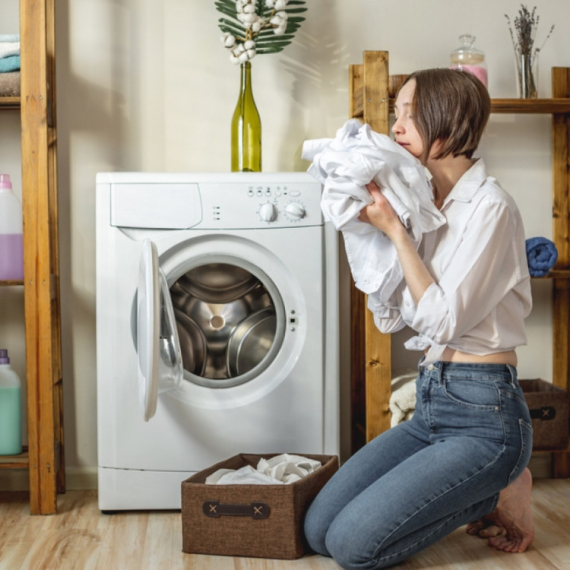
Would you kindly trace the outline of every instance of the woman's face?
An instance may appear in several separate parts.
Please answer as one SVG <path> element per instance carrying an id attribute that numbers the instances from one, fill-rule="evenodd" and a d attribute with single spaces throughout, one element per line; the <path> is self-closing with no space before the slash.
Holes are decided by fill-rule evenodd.
<path id="1" fill-rule="evenodd" d="M 423 155 L 424 145 L 415 125 L 414 118 L 411 113 L 411 106 L 416 84 L 415 80 L 411 79 L 399 91 L 395 104 L 395 123 L 393 124 L 392 131 L 395 136 L 395 141 L 414 156 L 418 158 Z"/>

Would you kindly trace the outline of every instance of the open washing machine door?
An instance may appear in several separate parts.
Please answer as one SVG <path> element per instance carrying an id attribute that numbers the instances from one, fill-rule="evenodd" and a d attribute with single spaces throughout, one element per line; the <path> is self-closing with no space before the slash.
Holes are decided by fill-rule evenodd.
<path id="1" fill-rule="evenodd" d="M 137 296 L 137 338 L 139 399 L 145 421 L 151 419 L 156 412 L 159 393 L 176 390 L 180 387 L 183 377 L 183 367 L 179 340 L 174 312 L 166 278 L 159 266 L 157 247 L 150 239 L 144 239 L 139 267 L 139 276 Z"/>

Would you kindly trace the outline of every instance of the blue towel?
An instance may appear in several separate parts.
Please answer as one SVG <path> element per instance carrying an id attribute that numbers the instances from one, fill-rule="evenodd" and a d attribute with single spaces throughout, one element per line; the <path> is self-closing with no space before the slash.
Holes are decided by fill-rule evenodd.
<path id="1" fill-rule="evenodd" d="M 0 34 L 0 42 L 19 42 L 20 40 L 20 35 L 18 34 L 6 35 L 8 34 Z"/>
<path id="2" fill-rule="evenodd" d="M 9 72 L 20 70 L 20 55 L 15 55 L 13 56 L 9 56 L 4 58 L 0 58 L 0 73 Z"/>
<path id="3" fill-rule="evenodd" d="M 542 237 L 534 237 L 526 240 L 525 244 L 528 264 L 529 268 L 529 272 L 532 277 L 542 277 L 548 274 L 555 264 L 558 258 L 558 252 L 554 243 L 546 238 Z"/>

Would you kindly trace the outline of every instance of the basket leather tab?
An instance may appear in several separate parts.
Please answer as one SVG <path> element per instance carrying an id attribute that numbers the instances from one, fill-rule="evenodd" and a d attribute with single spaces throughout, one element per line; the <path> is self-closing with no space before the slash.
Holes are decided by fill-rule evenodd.
<path id="1" fill-rule="evenodd" d="M 531 418 L 535 419 L 539 419 L 545 421 L 553 420 L 556 416 L 556 408 L 549 406 L 545 406 L 535 409 L 531 409 L 529 410 Z"/>
<path id="2" fill-rule="evenodd" d="M 216 518 L 223 516 L 248 516 L 254 519 L 264 519 L 269 517 L 270 511 L 269 505 L 265 503 L 252 503 L 248 505 L 244 505 L 222 504 L 218 501 L 207 501 L 203 503 L 203 512 L 206 516 Z"/>

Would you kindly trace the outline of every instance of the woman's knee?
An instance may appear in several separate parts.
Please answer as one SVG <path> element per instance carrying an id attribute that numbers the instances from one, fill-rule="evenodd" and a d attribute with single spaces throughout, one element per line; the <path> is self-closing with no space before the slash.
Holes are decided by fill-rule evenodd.
<path id="1" fill-rule="evenodd" d="M 326 547 L 325 539 L 328 529 L 328 524 L 324 519 L 322 511 L 316 507 L 314 502 L 309 508 L 304 521 L 304 531 L 305 537 L 310 548 L 317 553 L 326 556 L 330 556 L 330 555 Z"/>
<path id="2" fill-rule="evenodd" d="M 340 521 L 335 520 L 331 525 L 327 533 L 325 541 L 327 550 L 337 563 L 345 570 L 372 570 L 381 567 L 376 559 L 372 541 L 365 531 L 363 532 L 353 525 L 348 525 Z"/>

